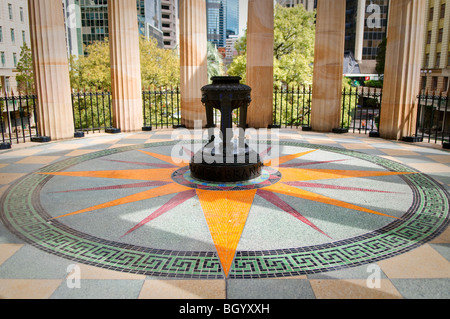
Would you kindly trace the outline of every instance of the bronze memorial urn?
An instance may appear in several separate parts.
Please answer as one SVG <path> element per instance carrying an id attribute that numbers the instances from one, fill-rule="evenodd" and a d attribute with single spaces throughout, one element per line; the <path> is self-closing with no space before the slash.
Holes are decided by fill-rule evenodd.
<path id="1" fill-rule="evenodd" d="M 209 133 L 209 141 L 201 150 L 193 155 L 190 164 L 191 176 L 200 180 L 214 182 L 231 183 L 250 180 L 260 176 L 263 165 L 257 152 L 250 148 L 245 138 L 245 131 L 247 124 L 247 109 L 251 102 L 251 88 L 246 85 L 240 84 L 241 77 L 221 76 L 211 78 L 212 84 L 202 87 L 202 102 L 206 108 L 207 126 Z M 214 109 L 220 110 L 221 114 L 220 136 L 216 136 L 212 133 L 214 125 Z M 232 112 L 239 108 L 239 122 L 238 126 L 239 132 L 237 139 L 234 138 L 232 116 Z"/>

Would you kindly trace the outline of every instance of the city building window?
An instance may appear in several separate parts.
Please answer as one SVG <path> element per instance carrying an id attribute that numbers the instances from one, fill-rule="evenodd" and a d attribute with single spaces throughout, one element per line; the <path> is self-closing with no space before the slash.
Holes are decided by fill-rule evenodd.
<path id="1" fill-rule="evenodd" d="M 448 91 L 449 89 L 449 77 L 444 77 L 443 84 L 443 89 L 444 91 Z"/>
<path id="2" fill-rule="evenodd" d="M 427 44 L 431 44 L 432 33 L 431 29 L 429 32 L 428 30 L 427 40 Z"/>
<path id="3" fill-rule="evenodd" d="M 445 18 L 446 8 L 446 4 L 444 3 L 442 4 L 441 5 L 440 18 L 443 19 Z"/>
<path id="4" fill-rule="evenodd" d="M 13 20 L 13 13 L 12 4 L 8 4 L 9 19 L 12 20 Z"/>
<path id="5" fill-rule="evenodd" d="M 440 67 L 441 57 L 441 53 L 437 53 L 436 56 L 436 63 L 435 67 L 438 68 Z"/>
<path id="6" fill-rule="evenodd" d="M 433 21 L 434 11 L 434 7 L 432 7 L 431 9 L 430 7 L 429 14 L 429 22 L 432 22 Z"/>
<path id="7" fill-rule="evenodd" d="M 436 90 L 437 88 L 438 81 L 438 77 L 434 76 L 433 78 L 432 76 L 432 90 Z"/>
<path id="8" fill-rule="evenodd" d="M 24 14 L 23 7 L 20 7 L 20 21 L 23 22 L 24 22 Z"/>
<path id="9" fill-rule="evenodd" d="M 3 31 L 1 25 L 0 28 L 0 42 L 3 42 Z"/>
<path id="10" fill-rule="evenodd" d="M 429 66 L 430 59 L 428 58 L 430 58 L 429 54 L 426 54 L 425 59 L 425 68 L 428 68 Z"/>
<path id="11" fill-rule="evenodd" d="M 0 55 L 1 63 L 2 67 L 5 67 L 6 63 L 5 54 L 6 53 L 2 51 L 1 53 L 0 51 Z"/>
<path id="12" fill-rule="evenodd" d="M 26 42 L 26 32 L 24 31 L 22 31 L 22 36 L 23 44 L 27 43 Z"/>
<path id="13" fill-rule="evenodd" d="M 14 45 L 15 41 L 15 33 L 14 29 L 11 28 L 10 30 L 11 36 L 11 41 Z"/>
<path id="14" fill-rule="evenodd" d="M 442 27 L 440 30 L 439 28 L 438 43 L 442 43 L 443 39 L 443 35 L 444 31 Z"/>
<path id="15" fill-rule="evenodd" d="M 13 53 L 13 61 L 14 67 L 17 67 L 17 54 L 15 53 Z"/>

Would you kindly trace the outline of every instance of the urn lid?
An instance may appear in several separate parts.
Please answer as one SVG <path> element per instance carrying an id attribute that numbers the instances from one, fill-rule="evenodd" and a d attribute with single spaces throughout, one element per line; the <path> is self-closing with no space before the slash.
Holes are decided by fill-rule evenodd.
<path id="1" fill-rule="evenodd" d="M 233 92 L 250 93 L 252 89 L 248 86 L 240 83 L 241 77 L 237 76 L 216 76 L 211 78 L 212 84 L 207 85 L 202 88 L 202 92 L 216 93 L 223 92 Z"/>

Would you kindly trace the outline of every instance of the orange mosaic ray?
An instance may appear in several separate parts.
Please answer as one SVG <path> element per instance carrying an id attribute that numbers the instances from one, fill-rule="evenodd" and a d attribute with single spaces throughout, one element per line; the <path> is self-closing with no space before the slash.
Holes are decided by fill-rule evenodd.
<path id="1" fill-rule="evenodd" d="M 241 237 L 247 218 L 256 193 L 256 188 L 255 190 L 218 192 L 213 191 L 197 190 L 197 194 L 199 199 L 215 246 L 226 277 L 231 268 L 239 241 Z"/>
<path id="2" fill-rule="evenodd" d="M 398 219 L 397 217 L 392 216 L 358 206 L 328 197 L 311 192 L 292 186 L 280 183 L 266 187 L 265 190 L 286 195 L 309 200 L 313 201 L 345 208 L 377 215 L 391 218 Z"/>
<path id="3" fill-rule="evenodd" d="M 303 181 L 321 180 L 332 179 L 357 178 L 369 177 L 386 176 L 394 176 L 399 175 L 412 174 L 407 172 L 396 172 L 374 171 L 350 170 L 322 169 L 281 168 L 278 169 L 282 174 L 283 178 L 282 182 Z"/>
<path id="4" fill-rule="evenodd" d="M 162 155 L 163 154 L 152 153 L 147 151 L 139 150 L 142 153 L 149 155 L 153 157 L 161 160 L 177 167 L 182 167 L 186 166 L 186 164 L 180 157 L 179 160 L 180 162 L 178 163 L 174 161 L 172 156 Z"/>
<path id="5" fill-rule="evenodd" d="M 317 151 L 318 150 L 310 150 L 312 151 L 307 151 L 299 153 L 284 156 L 274 159 L 269 159 L 265 161 L 264 160 L 264 165 L 267 166 L 271 166 L 275 168 L 278 168 L 278 166 L 297 158 L 304 156 Z"/>
<path id="6" fill-rule="evenodd" d="M 44 175 L 62 176 L 81 177 L 108 178 L 109 179 L 138 180 L 151 181 L 172 182 L 171 176 L 174 170 L 174 169 L 159 168 L 155 169 L 143 169 L 121 170 L 93 171 L 86 171 L 64 172 L 38 173 Z"/>
<path id="7" fill-rule="evenodd" d="M 101 204 L 90 207 L 70 213 L 53 218 L 56 219 L 71 216 L 94 211 L 107 208 L 125 204 L 132 203 L 144 200 L 158 197 L 177 193 L 185 191 L 191 189 L 184 186 L 174 183 L 165 185 L 144 191 L 139 193 L 124 197 L 111 201 Z"/>

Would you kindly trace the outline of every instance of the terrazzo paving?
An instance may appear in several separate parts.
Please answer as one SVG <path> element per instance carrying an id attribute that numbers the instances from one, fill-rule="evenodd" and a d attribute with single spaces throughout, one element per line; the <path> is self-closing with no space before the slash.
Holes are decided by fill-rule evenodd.
<path id="1" fill-rule="evenodd" d="M 2 205 L 0 231 L 0 298 L 58 299 L 335 299 L 450 298 L 450 244 L 449 219 L 450 153 L 437 146 L 423 143 L 411 144 L 352 134 L 325 134 L 284 129 L 274 141 L 259 140 L 256 144 L 265 161 L 264 176 L 248 183 L 213 184 L 192 180 L 186 167 L 191 153 L 201 142 L 174 138 L 172 130 L 111 135 L 103 134 L 88 135 L 84 138 L 50 143 L 13 145 L 12 150 L 0 151 L 0 192 Z M 369 283 L 375 278 L 375 288 Z"/>

